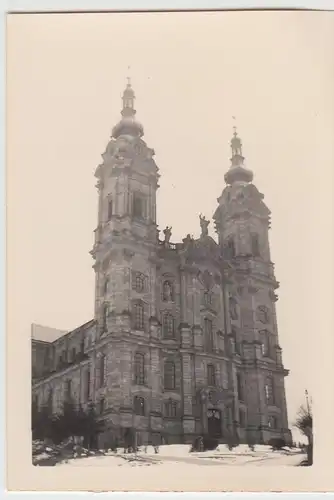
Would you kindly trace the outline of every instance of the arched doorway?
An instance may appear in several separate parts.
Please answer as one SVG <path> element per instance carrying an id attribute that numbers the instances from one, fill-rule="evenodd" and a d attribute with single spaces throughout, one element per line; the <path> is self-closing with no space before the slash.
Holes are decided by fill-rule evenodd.
<path id="1" fill-rule="evenodd" d="M 221 410 L 212 408 L 207 410 L 207 424 L 208 432 L 209 436 L 217 438 L 220 438 L 222 435 L 222 414 Z"/>

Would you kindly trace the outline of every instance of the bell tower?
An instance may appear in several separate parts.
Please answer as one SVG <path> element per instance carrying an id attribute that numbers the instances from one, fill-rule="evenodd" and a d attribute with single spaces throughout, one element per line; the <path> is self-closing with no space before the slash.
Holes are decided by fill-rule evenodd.
<path id="1" fill-rule="evenodd" d="M 228 290 L 228 315 L 229 327 L 233 340 L 238 386 L 236 390 L 237 406 L 240 412 L 247 413 L 246 437 L 250 437 L 267 442 L 270 437 L 283 437 L 288 441 L 292 440 L 288 425 L 284 381 L 284 377 L 289 373 L 283 367 L 278 335 L 276 312 L 277 290 L 279 286 L 274 273 L 274 266 L 270 258 L 269 232 L 270 226 L 270 211 L 264 202 L 264 197 L 253 183 L 253 172 L 246 167 L 242 149 L 242 142 L 235 127 L 231 141 L 231 152 L 230 167 L 224 177 L 226 186 L 218 200 L 218 206 L 214 215 L 216 229 L 223 257 L 232 271 L 233 278 Z"/>
<path id="2" fill-rule="evenodd" d="M 149 315 L 154 314 L 155 299 L 154 295 L 155 271 L 150 259 L 155 253 L 157 239 L 156 212 L 156 192 L 158 188 L 158 169 L 154 160 L 154 150 L 148 147 L 143 139 L 144 131 L 142 124 L 136 119 L 135 94 L 129 78 L 122 97 L 121 120 L 113 127 L 111 138 L 102 157 L 103 161 L 96 170 L 98 197 L 98 225 L 95 231 L 95 242 L 92 254 L 95 261 L 96 284 L 95 295 L 95 316 L 97 323 L 98 337 L 109 335 L 121 335 L 134 329 L 146 332 Z M 132 320 L 138 321 L 135 325 Z"/>

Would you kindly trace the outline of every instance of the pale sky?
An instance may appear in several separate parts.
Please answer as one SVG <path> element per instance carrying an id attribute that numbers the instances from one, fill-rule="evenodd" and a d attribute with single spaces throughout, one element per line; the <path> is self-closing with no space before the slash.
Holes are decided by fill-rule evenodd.
<path id="1" fill-rule="evenodd" d="M 293 422 L 298 406 L 304 401 L 304 389 L 313 390 L 314 373 L 308 362 L 321 343 L 317 320 L 324 274 L 314 271 L 333 250 L 333 233 L 325 206 L 332 208 L 329 187 L 333 186 L 334 132 L 333 84 L 334 14 L 317 12 L 233 12 L 229 13 L 194 13 L 12 16 L 8 23 L 8 207 L 10 252 L 9 297 L 12 302 L 12 323 L 21 338 L 29 339 L 32 321 L 69 331 L 93 317 L 94 293 L 93 259 L 89 254 L 93 244 L 93 231 L 97 224 L 97 193 L 94 175 L 115 124 L 120 118 L 121 99 L 129 67 L 136 98 L 137 117 L 144 125 L 146 142 L 154 149 L 161 176 L 157 202 L 159 227 L 173 226 L 172 241 L 178 241 L 188 233 L 199 236 L 199 212 L 211 219 L 217 205 L 217 198 L 224 188 L 224 174 L 229 167 L 229 144 L 235 115 L 247 166 L 254 171 L 254 183 L 265 196 L 265 201 L 272 212 L 271 251 L 280 287 L 277 306 L 279 334 L 285 366 L 292 371 L 286 382 L 289 417 Z M 324 293 L 323 301 L 331 304 L 331 297 Z"/>

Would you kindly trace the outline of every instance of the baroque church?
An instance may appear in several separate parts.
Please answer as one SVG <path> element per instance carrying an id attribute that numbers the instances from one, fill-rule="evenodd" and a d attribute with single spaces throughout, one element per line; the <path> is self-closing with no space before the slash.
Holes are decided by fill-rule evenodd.
<path id="1" fill-rule="evenodd" d="M 116 124 L 96 172 L 98 196 L 98 226 L 95 230 L 95 243 L 91 253 L 94 260 L 95 282 L 95 318 L 70 332 L 61 332 L 51 337 L 42 329 L 32 335 L 32 405 L 46 406 L 52 414 L 60 411 L 64 401 L 72 400 L 84 407 L 93 401 L 103 425 L 99 438 L 100 446 L 108 446 L 115 437 L 120 441 L 129 428 L 135 430 L 138 444 L 144 444 L 155 439 L 167 443 L 192 442 L 196 436 L 208 434 L 225 442 L 233 435 L 241 442 L 267 443 L 272 437 L 282 437 L 290 443 L 284 380 L 288 372 L 283 366 L 276 319 L 277 283 L 269 245 L 270 212 L 253 181 L 253 173 L 245 166 L 241 141 L 235 129 L 231 142 L 231 161 L 224 178 L 226 185 L 218 199 L 213 219 L 218 242 L 208 235 L 209 220 L 199 215 L 200 238 L 188 235 L 180 242 L 173 242 L 171 226 L 159 232 L 156 219 L 156 198 L 159 176 L 154 150 L 145 143 L 143 126 L 136 118 L 134 91 L 129 80 L 122 97 L 123 103 L 120 121 Z"/>

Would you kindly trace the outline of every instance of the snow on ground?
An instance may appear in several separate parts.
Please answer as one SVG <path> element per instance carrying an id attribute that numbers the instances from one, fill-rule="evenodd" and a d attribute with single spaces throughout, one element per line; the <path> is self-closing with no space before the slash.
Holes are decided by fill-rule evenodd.
<path id="1" fill-rule="evenodd" d="M 224 445 L 220 445 L 217 450 L 198 453 L 189 453 L 190 445 L 164 445 L 159 448 L 159 454 L 155 453 L 153 447 L 148 446 L 146 454 L 143 448 L 136 454 L 132 453 L 124 454 L 122 449 L 118 449 L 117 453 L 109 452 L 103 456 L 92 456 L 88 457 L 71 459 L 65 463 L 61 463 L 56 466 L 63 466 L 68 465 L 82 467 L 82 466 L 107 467 L 145 467 L 154 465 L 165 468 L 172 469 L 181 465 L 186 468 L 193 467 L 207 466 L 211 467 L 224 465 L 231 466 L 243 466 L 247 465 L 258 466 L 298 466 L 305 456 L 298 450 L 285 450 L 272 452 L 270 446 L 256 446 L 254 451 L 250 450 L 247 445 L 240 445 L 231 451 Z"/>

